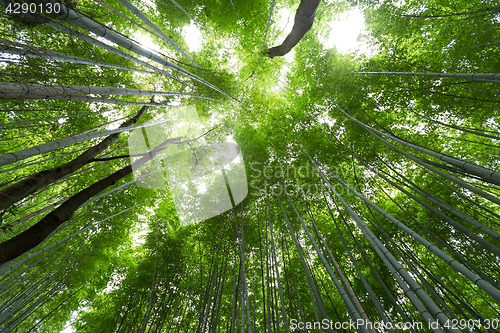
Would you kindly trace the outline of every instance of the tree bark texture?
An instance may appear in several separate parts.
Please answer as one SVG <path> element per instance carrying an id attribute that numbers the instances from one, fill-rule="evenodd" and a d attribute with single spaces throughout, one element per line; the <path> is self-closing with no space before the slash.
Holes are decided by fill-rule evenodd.
<path id="1" fill-rule="evenodd" d="M 98 155 L 114 143 L 118 138 L 120 133 L 116 133 L 108 136 L 100 143 L 90 148 L 78 157 L 73 160 L 54 168 L 48 169 L 32 175 L 25 179 L 7 188 L 0 191 L 0 210 L 5 209 L 29 195 L 34 193 L 45 186 L 61 178 L 74 172 L 93 160 Z M 144 106 L 134 117 L 123 123 L 119 127 L 127 127 L 136 123 L 142 116 L 148 107 Z"/>
<path id="2" fill-rule="evenodd" d="M 294 24 L 292 30 L 285 40 L 281 45 L 270 48 L 266 53 L 267 56 L 271 58 L 278 56 L 283 56 L 289 52 L 303 37 L 311 28 L 313 24 L 316 12 L 321 0 L 302 0 L 296 12 Z"/>
<path id="3" fill-rule="evenodd" d="M 38 245 L 62 224 L 70 219 L 82 204 L 108 187 L 113 185 L 118 181 L 139 168 L 157 155 L 157 153 L 168 145 L 175 142 L 182 137 L 167 140 L 151 151 L 148 155 L 125 167 L 115 172 L 109 176 L 97 182 L 74 195 L 53 211 L 48 214 L 33 226 L 16 236 L 4 242 L 0 243 L 0 265 L 25 253 Z"/>

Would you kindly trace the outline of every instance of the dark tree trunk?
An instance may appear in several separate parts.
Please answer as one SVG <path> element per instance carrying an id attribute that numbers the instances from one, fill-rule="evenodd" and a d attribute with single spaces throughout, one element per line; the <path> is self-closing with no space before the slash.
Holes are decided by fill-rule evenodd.
<path id="1" fill-rule="evenodd" d="M 45 186 L 54 182 L 67 175 L 71 174 L 82 167 L 86 164 L 93 161 L 95 157 L 114 143 L 118 138 L 121 133 L 118 133 L 107 136 L 103 141 L 87 150 L 82 154 L 73 160 L 54 168 L 48 169 L 32 175 L 25 179 L 1 191 L 0 192 L 0 210 L 5 209 L 29 195 L 34 193 Z M 123 123 L 119 127 L 127 127 L 136 123 L 148 108 L 148 106 L 144 106 L 134 117 Z"/>
<path id="2" fill-rule="evenodd" d="M 292 30 L 285 40 L 281 45 L 270 48 L 266 53 L 267 56 L 271 58 L 278 56 L 283 56 L 289 52 L 303 37 L 311 28 L 313 24 L 316 12 L 321 0 L 302 0 L 296 12 L 294 24 Z"/>
<path id="3" fill-rule="evenodd" d="M 125 167 L 79 192 L 75 194 L 53 211 L 47 215 L 34 225 L 20 234 L 4 242 L 0 243 L 0 265 L 21 255 L 40 244 L 58 227 L 70 219 L 78 208 L 85 202 L 105 189 L 139 168 L 157 155 L 157 153 L 168 145 L 175 142 L 181 138 L 174 138 L 168 140 L 152 150 L 149 154 L 138 160 L 131 165 Z"/>

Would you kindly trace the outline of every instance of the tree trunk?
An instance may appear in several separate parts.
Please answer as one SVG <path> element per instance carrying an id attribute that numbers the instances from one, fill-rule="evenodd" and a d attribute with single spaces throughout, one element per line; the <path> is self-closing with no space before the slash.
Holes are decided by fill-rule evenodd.
<path id="1" fill-rule="evenodd" d="M 412 17 L 429 18 L 446 17 L 457 16 L 474 14 L 484 12 L 493 11 L 491 12 L 496 12 L 500 10 L 500 6 L 496 6 L 494 7 L 481 9 L 472 11 L 457 13 L 450 14 L 436 15 L 401 15 L 404 16 Z"/>
<path id="2" fill-rule="evenodd" d="M 309 290 L 313 293 L 320 312 L 323 319 L 329 320 L 329 317 L 327 313 L 322 299 L 319 291 L 317 287 L 312 279 L 308 266 L 303 254 L 302 247 L 298 239 L 295 231 L 292 226 L 283 206 L 278 196 L 272 187 L 271 183 L 271 187 L 273 194 L 276 198 L 288 226 L 294 242 L 299 254 L 300 260 L 303 266 L 307 281 L 309 286 Z M 333 333 L 331 327 L 327 327 L 327 331 L 330 333 Z M 313 302 L 314 305 L 314 299 Z"/>
<path id="3" fill-rule="evenodd" d="M 97 182 L 74 195 L 59 207 L 44 217 L 36 224 L 20 234 L 4 242 L 0 243 L 0 265 L 21 255 L 38 245 L 58 227 L 70 219 L 78 208 L 86 201 L 96 195 L 103 190 L 112 185 L 146 163 L 155 156 L 162 149 L 168 145 L 180 139 L 181 137 L 170 139 L 156 147 L 150 154 L 140 159 L 134 163 L 117 171 L 111 175 Z"/>
<path id="4" fill-rule="evenodd" d="M 130 88 L 118 88 L 106 86 L 86 86 L 64 85 L 27 84 L 23 83 L 7 82 L 0 82 L 0 98 L 25 99 L 29 99 L 33 98 L 42 99 L 56 98 L 67 99 L 76 95 L 87 94 L 114 95 L 132 95 L 149 96 L 154 95 L 177 96 L 200 97 L 195 95 L 177 92 L 159 91 L 146 90 Z"/>
<path id="5" fill-rule="evenodd" d="M 278 46 L 273 47 L 265 53 L 268 57 L 272 58 L 278 56 L 283 56 L 289 52 L 303 37 L 311 28 L 313 24 L 316 12 L 321 0 L 302 0 L 297 10 L 295 17 L 294 25 L 290 33 L 282 44 Z"/>
<path id="6" fill-rule="evenodd" d="M 78 117 L 94 114 L 99 113 L 101 112 L 91 112 L 93 113 L 88 113 L 72 115 L 63 116 L 55 117 L 40 119 L 27 120 L 23 121 L 9 123 L 5 123 L 1 125 L 3 129 L 9 129 L 14 128 L 9 126 L 16 126 L 25 124 L 34 123 L 48 122 L 54 120 L 64 119 Z M 51 125 L 56 123 L 50 123 L 46 125 Z M 33 125 L 33 127 L 39 126 L 41 125 Z"/>
<path id="7" fill-rule="evenodd" d="M 131 3 L 127 0 L 117 0 L 127 8 L 135 15 L 140 19 L 150 28 L 164 40 L 191 62 L 194 66 L 199 67 L 191 58 L 162 31 L 152 22 L 143 14 Z"/>
<path id="8" fill-rule="evenodd" d="M 106 67 L 146 73 L 153 73 L 151 72 L 135 68 L 128 67 L 106 63 L 106 62 L 91 60 L 85 58 L 63 54 L 63 53 L 46 50 L 30 50 L 17 48 L 4 45 L 0 45 L 0 50 L 4 53 L 11 54 L 15 54 L 30 57 L 46 59 L 56 61 L 76 63 L 90 65 L 94 65 L 102 67 Z M 24 47 L 26 45 L 18 45 Z"/>
<path id="9" fill-rule="evenodd" d="M 92 147 L 87 150 L 77 158 L 60 166 L 39 172 L 7 188 L 0 191 L 0 209 L 4 209 L 8 207 L 45 186 L 61 178 L 74 172 L 94 159 L 98 155 L 114 143 L 118 138 L 121 132 L 110 135 L 100 143 Z M 140 111 L 132 118 L 122 124 L 120 128 L 128 127 L 136 123 L 146 111 L 149 107 L 142 107 Z"/>
<path id="10" fill-rule="evenodd" d="M 139 102 L 129 101 L 118 99 L 110 99 L 106 98 L 85 96 L 75 95 L 54 95 L 49 97 L 40 95 L 26 95 L 18 98 L 27 99 L 49 99 L 56 100 L 77 101 L 81 101 L 89 103 L 103 103 L 124 105 L 141 106 L 149 106 L 158 107 L 173 106 L 168 103 L 157 103 Z"/>
<path id="11" fill-rule="evenodd" d="M 167 77 L 169 77 L 182 83 L 187 84 L 178 78 L 170 74 L 163 70 L 159 69 L 152 65 L 135 57 L 124 52 L 114 47 L 100 41 L 92 37 L 78 31 L 72 28 L 62 24 L 48 17 L 42 15 L 36 14 L 22 13 L 26 16 L 32 19 L 46 24 L 66 33 L 70 35 L 81 39 L 93 45 L 101 48 L 117 55 L 125 59 L 130 60 L 138 64 L 151 69 Z"/>
<path id="12" fill-rule="evenodd" d="M 192 16 L 182 7 L 175 1 L 174 0 L 170 0 L 174 5 L 176 7 L 182 11 L 188 16 L 189 16 L 191 20 L 202 28 L 208 31 L 213 33 L 214 32 L 204 26 Z M 162 1 L 158 1 L 161 3 L 166 4 L 166 3 Z"/>
<path id="13" fill-rule="evenodd" d="M 291 206 L 302 226 L 314 249 L 320 260 L 330 276 L 333 282 L 345 304 L 349 314 L 353 321 L 357 322 L 358 320 L 362 320 L 366 324 L 358 328 L 361 332 L 365 333 L 374 332 L 368 329 L 368 323 L 357 310 L 354 305 L 348 294 L 344 289 L 342 285 L 334 273 L 331 267 L 322 253 L 313 237 L 299 213 L 286 190 L 283 186 L 281 182 L 279 182 L 280 187 L 282 191 L 286 196 Z"/>
<path id="14" fill-rule="evenodd" d="M 10 226 L 14 226 L 24 222 L 28 220 L 53 208 L 65 202 L 68 199 L 63 199 L 49 205 L 41 209 L 31 213 L 19 219 L 8 224 Z"/>
<path id="15" fill-rule="evenodd" d="M 334 178 L 368 205 L 372 207 L 378 212 L 408 234 L 449 265 L 497 300 L 500 300 L 500 292 L 449 256 L 436 246 L 412 230 L 388 213 L 348 185 L 332 173 L 328 172 L 330 176 Z M 414 200 L 431 211 L 442 219 L 448 222 L 454 227 L 482 245 L 488 250 L 499 256 L 499 251 L 497 247 L 478 236 L 460 224 L 418 198 L 383 176 L 360 160 L 361 162 L 374 172 Z M 319 171 L 317 165 L 313 159 L 309 157 Z M 354 157 L 358 159 L 357 155 L 353 154 Z M 332 188 L 328 181 L 327 185 Z"/>
<path id="16" fill-rule="evenodd" d="M 426 116 L 422 114 L 416 112 L 411 109 L 409 109 L 411 112 L 421 117 L 430 121 L 441 125 L 459 130 L 465 132 L 480 136 L 486 137 L 495 140 L 500 140 L 500 137 L 487 134 L 478 132 L 477 130 L 470 129 L 458 126 L 445 123 L 439 121 Z M 495 132 L 494 132 L 486 130 L 483 131 L 488 132 L 495 133 Z"/>
<path id="17" fill-rule="evenodd" d="M 445 77 L 470 80 L 475 81 L 483 82 L 500 83 L 500 74 L 486 73 L 431 73 L 405 72 L 354 72 L 350 74 L 361 75 L 389 75 L 410 76 L 433 77 L 441 78 Z"/>
<path id="18" fill-rule="evenodd" d="M 59 149 L 60 148 L 91 139 L 100 137 L 132 130 L 134 129 L 146 127 L 166 122 L 176 118 L 171 118 L 156 122 L 139 125 L 120 128 L 115 129 L 82 134 L 81 135 L 71 136 L 60 139 L 28 148 L 5 154 L 0 156 L 0 166 L 9 164 L 31 157 Z"/>
<path id="19" fill-rule="evenodd" d="M 279 275 L 278 265 L 276 255 L 276 251 L 274 241 L 273 229 L 272 228 L 271 214 L 269 212 L 269 228 L 270 232 L 271 250 L 272 260 L 275 262 L 274 267 L 276 271 L 276 277 L 278 288 L 279 294 L 279 298 L 281 305 L 281 312 L 283 320 L 284 329 L 285 333 L 289 333 L 288 321 L 286 311 L 283 294 L 280 276 Z"/>
<path id="20" fill-rule="evenodd" d="M 356 122 L 363 127 L 377 139 L 395 151 L 405 156 L 424 167 L 461 186 L 477 194 L 490 201 L 500 205 L 500 199 L 494 196 L 469 185 L 463 181 L 431 166 L 424 162 L 419 158 L 402 150 L 391 144 L 374 133 L 376 132 L 383 136 L 388 137 L 404 145 L 409 146 L 407 142 L 394 138 L 371 127 L 366 125 L 350 115 L 343 110 L 336 104 L 334 105 L 345 115 Z M 491 170 L 492 174 L 482 172 L 487 169 L 468 163 L 464 163 L 469 165 L 472 169 L 467 171 L 480 171 L 482 174 L 477 175 L 485 179 L 491 179 L 490 175 L 497 174 L 497 179 L 500 174 Z M 423 148 L 416 146 L 416 150 Z M 475 174 L 475 172 L 469 172 Z M 479 168 L 483 170 L 478 170 Z"/>
<path id="21" fill-rule="evenodd" d="M 344 247 L 349 257 L 355 268 L 358 275 L 369 295 L 372 302 L 380 316 L 387 326 L 386 326 L 389 333 L 394 333 L 389 323 L 393 324 L 391 320 L 387 317 L 383 308 L 379 300 L 363 274 L 344 237 L 332 213 L 323 191 L 323 197 L 327 205 L 330 216 L 335 225 Z M 325 245 L 331 260 L 334 260 L 333 256 L 326 243 L 323 237 L 317 228 L 313 220 L 313 224 L 321 240 Z"/>
<path id="22" fill-rule="evenodd" d="M 334 257 L 316 224 L 312 213 L 303 198 L 303 203 L 307 213 L 311 221 L 316 234 L 319 239 L 320 243 L 322 243 L 330 260 L 334 266 L 335 270 L 339 276 L 341 282 L 343 286 L 351 301 L 362 318 L 367 324 L 370 321 L 356 294 L 354 292 L 349 282 Z M 376 333 L 372 326 L 366 327 L 371 333 Z M 344 244 L 347 251 L 347 244 Z"/>
<path id="23" fill-rule="evenodd" d="M 491 46 L 495 45 L 500 44 L 500 41 L 495 41 L 495 42 L 483 44 L 470 47 L 464 48 L 467 49 L 479 48 L 482 47 Z"/>
<path id="24" fill-rule="evenodd" d="M 61 11 L 53 14 L 61 19 L 93 33 L 123 47 L 128 50 L 145 57 L 170 68 L 191 78 L 213 89 L 234 100 L 238 100 L 219 89 L 205 80 L 178 66 L 152 52 L 147 50 L 139 45 L 118 34 L 102 24 L 87 17 L 61 3 L 57 2 L 60 5 Z M 28 16 L 44 23 L 48 21 L 45 16 L 38 14 L 29 14 Z M 41 4 L 42 0 L 31 0 L 29 3 Z M 56 0 L 50 0 L 49 3 L 56 3 Z"/>
<path id="25" fill-rule="evenodd" d="M 401 265 L 399 262 L 380 241 L 370 229 L 353 210 L 349 204 L 344 199 L 335 189 L 328 180 L 317 164 L 306 151 L 309 158 L 324 181 L 336 197 L 337 197 L 356 223 L 379 256 L 383 261 L 410 300 L 427 322 L 433 322 L 435 317 L 442 326 L 448 319 L 418 284 Z M 450 329 L 450 331 L 458 333 L 457 329 Z M 435 332 L 443 332 L 439 329 L 436 329 Z M 339 179 L 330 173 L 330 174 L 339 181 Z M 366 202 L 369 204 L 371 203 L 368 199 Z M 374 204 L 376 210 L 379 207 Z M 357 193 L 348 187 L 352 192 Z M 387 217 L 391 216 L 386 213 Z M 341 182 L 346 187 L 345 183 Z M 363 199 L 361 195 L 358 196 Z M 418 296 L 418 300 L 415 296 Z"/>
<path id="26" fill-rule="evenodd" d="M 99 0 L 92 0 L 95 2 L 115 13 L 133 24 L 142 29 L 158 37 L 159 37 L 157 34 L 145 27 L 135 21 L 122 13 L 114 8 Z"/>

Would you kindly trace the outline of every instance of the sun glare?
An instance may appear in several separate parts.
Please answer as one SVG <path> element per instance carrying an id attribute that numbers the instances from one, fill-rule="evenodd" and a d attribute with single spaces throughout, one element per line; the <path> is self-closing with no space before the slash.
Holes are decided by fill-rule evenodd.
<path id="1" fill-rule="evenodd" d="M 200 30 L 192 20 L 190 24 L 191 25 L 183 27 L 183 35 L 187 44 L 188 44 L 190 52 L 196 52 L 200 50 L 202 42 L 202 36 Z"/>
<path id="2" fill-rule="evenodd" d="M 364 31 L 365 27 L 363 13 L 358 9 L 354 9 L 342 14 L 338 19 L 330 22 L 330 30 L 328 38 L 324 43 L 325 47 L 330 48 L 336 47 L 338 51 L 344 53 L 354 51 L 358 49 L 365 54 L 368 50 L 366 45 L 358 40 L 359 34 Z"/>
<path id="3" fill-rule="evenodd" d="M 139 43 L 143 46 L 144 46 L 153 51 L 158 51 L 158 48 L 151 38 L 149 37 L 147 33 L 145 34 L 141 33 L 143 32 L 139 32 L 134 35 L 134 36 Z"/>

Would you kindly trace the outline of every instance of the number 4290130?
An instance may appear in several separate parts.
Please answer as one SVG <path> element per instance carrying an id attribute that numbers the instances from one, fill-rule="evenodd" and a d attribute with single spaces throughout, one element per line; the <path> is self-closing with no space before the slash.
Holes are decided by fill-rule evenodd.
<path id="1" fill-rule="evenodd" d="M 54 13 L 58 14 L 61 10 L 61 5 L 58 3 L 43 3 L 37 4 L 33 3 L 27 4 L 29 3 L 14 3 L 10 2 L 6 8 L 6 13 L 11 14 L 19 14 L 24 13 L 22 14 L 28 13 L 32 14 L 37 13 L 41 13 L 41 14 L 45 13 L 49 14 Z"/>

